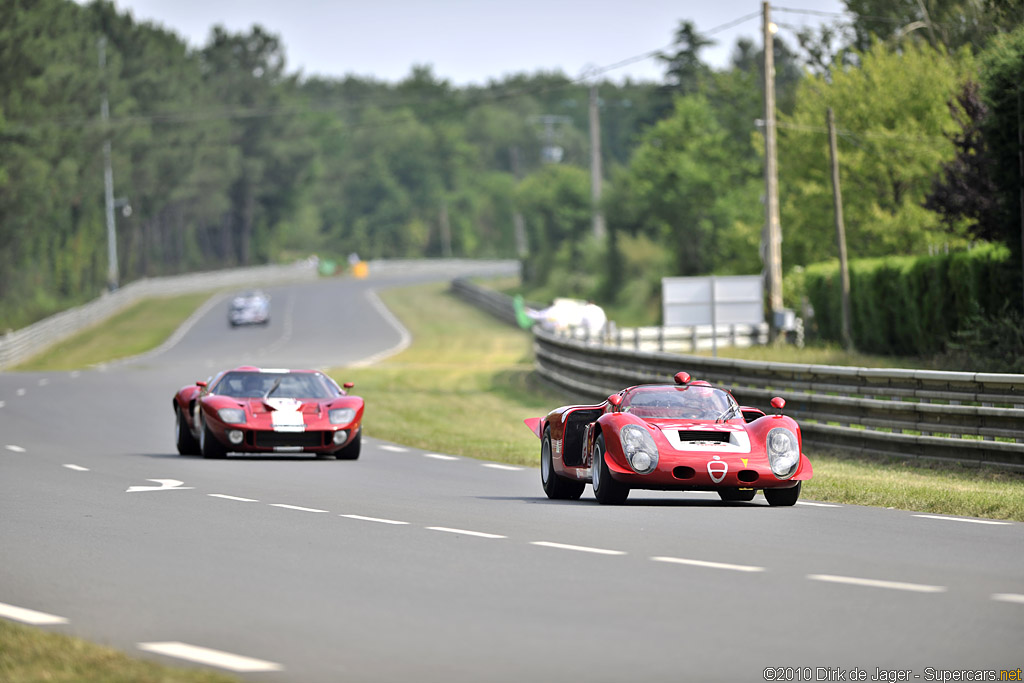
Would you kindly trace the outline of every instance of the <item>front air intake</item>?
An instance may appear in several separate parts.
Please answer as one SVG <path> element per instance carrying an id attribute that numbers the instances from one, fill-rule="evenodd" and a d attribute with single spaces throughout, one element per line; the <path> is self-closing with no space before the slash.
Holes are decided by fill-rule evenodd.
<path id="1" fill-rule="evenodd" d="M 731 433 L 727 431 L 707 431 L 685 430 L 678 431 L 680 442 L 702 442 L 729 443 Z"/>

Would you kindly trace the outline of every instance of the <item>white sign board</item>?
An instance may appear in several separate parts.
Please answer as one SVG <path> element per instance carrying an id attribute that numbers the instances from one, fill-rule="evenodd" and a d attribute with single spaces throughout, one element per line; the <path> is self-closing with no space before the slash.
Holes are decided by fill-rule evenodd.
<path id="1" fill-rule="evenodd" d="M 667 277 L 662 280 L 663 325 L 667 327 L 676 326 L 747 324 L 758 325 L 764 322 L 763 283 L 760 275 L 735 276 Z"/>

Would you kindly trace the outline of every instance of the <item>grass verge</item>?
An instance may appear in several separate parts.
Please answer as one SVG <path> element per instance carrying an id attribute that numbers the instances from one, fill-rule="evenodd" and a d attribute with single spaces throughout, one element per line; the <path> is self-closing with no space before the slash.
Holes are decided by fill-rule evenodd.
<path id="1" fill-rule="evenodd" d="M 93 365 L 146 352 L 160 345 L 203 303 L 212 295 L 208 292 L 141 301 L 110 318 L 70 338 L 51 347 L 13 368 L 19 371 L 56 371 L 80 369 Z"/>

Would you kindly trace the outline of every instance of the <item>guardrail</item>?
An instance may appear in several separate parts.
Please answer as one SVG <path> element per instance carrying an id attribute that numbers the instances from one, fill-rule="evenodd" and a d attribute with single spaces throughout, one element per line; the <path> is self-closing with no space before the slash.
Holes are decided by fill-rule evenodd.
<path id="1" fill-rule="evenodd" d="M 680 369 L 729 389 L 741 403 L 764 408 L 776 394 L 787 400 L 785 411 L 800 422 L 805 443 L 844 451 L 1002 466 L 1024 469 L 1024 375 L 771 363 L 618 348 L 592 340 L 574 339 L 533 327 L 537 373 L 547 381 L 584 400 L 599 401 L 629 385 L 667 381 Z M 491 306 L 499 305 L 502 295 L 493 291 L 488 297 Z"/>

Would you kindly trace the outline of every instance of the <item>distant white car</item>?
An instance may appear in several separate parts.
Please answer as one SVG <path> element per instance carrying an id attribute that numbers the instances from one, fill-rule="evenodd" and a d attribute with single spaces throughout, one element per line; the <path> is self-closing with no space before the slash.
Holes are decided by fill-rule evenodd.
<path id="1" fill-rule="evenodd" d="M 229 322 L 232 327 L 241 325 L 262 324 L 268 324 L 270 317 L 270 297 L 260 290 L 250 290 L 237 295 L 232 299 L 229 311 Z"/>

